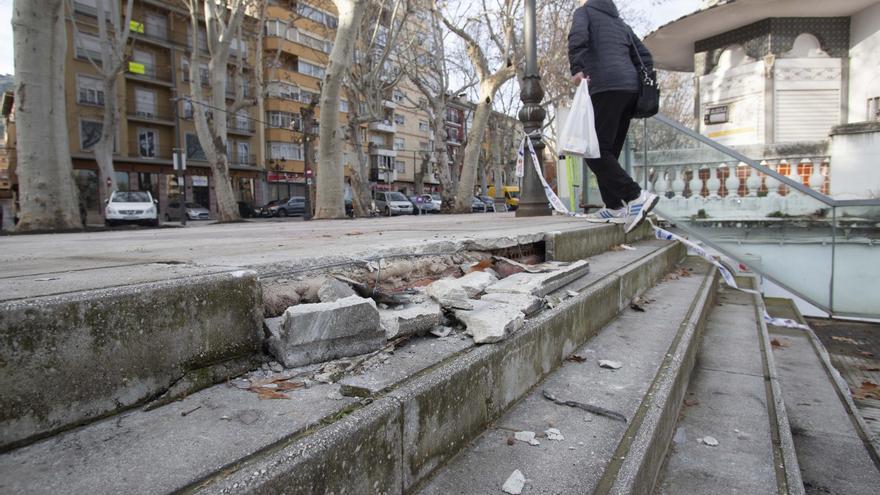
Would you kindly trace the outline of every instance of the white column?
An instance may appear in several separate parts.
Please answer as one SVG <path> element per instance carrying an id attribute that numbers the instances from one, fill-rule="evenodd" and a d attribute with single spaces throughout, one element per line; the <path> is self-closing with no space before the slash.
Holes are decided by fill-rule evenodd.
<path id="1" fill-rule="evenodd" d="M 739 195 L 738 191 L 739 189 L 740 181 L 738 177 L 738 167 L 728 167 L 728 176 L 725 181 L 725 186 L 727 190 L 727 198 L 737 198 Z"/>
<path id="2" fill-rule="evenodd" d="M 671 171 L 674 175 L 672 182 L 672 189 L 674 193 L 674 199 L 684 199 L 685 182 L 684 180 L 685 170 L 682 166 L 681 168 L 672 168 Z"/>
<path id="3" fill-rule="evenodd" d="M 701 198 L 702 189 L 703 185 L 703 181 L 700 177 L 700 168 L 693 167 L 692 170 L 692 177 L 689 182 L 689 186 L 691 194 L 691 198 Z"/>
<path id="4" fill-rule="evenodd" d="M 721 164 L 720 166 L 715 168 L 709 167 L 709 178 L 707 182 L 707 186 L 709 194 L 709 199 L 717 199 L 720 197 L 721 181 L 718 177 L 718 173 L 721 167 L 726 167 L 726 164 Z"/>
<path id="5" fill-rule="evenodd" d="M 812 172 L 809 178 L 809 184 L 812 189 L 817 191 L 821 191 L 822 186 L 824 183 L 824 177 L 821 172 L 822 163 L 820 159 L 816 160 L 809 160 L 812 165 Z"/>
<path id="6" fill-rule="evenodd" d="M 757 170 L 753 167 L 749 167 L 749 173 L 748 177 L 746 181 L 747 191 L 748 189 L 747 195 L 750 197 L 757 197 L 759 189 L 760 189 L 761 181 L 757 174 Z M 763 165 L 767 162 L 762 162 Z"/>
<path id="7" fill-rule="evenodd" d="M 765 175 L 765 184 L 768 190 L 768 197 L 779 197 L 779 189 L 780 181 L 774 177 L 770 175 Z M 773 170 L 778 170 L 778 164 L 775 168 L 772 164 L 769 164 L 766 160 L 761 162 L 761 164 Z"/>
<path id="8" fill-rule="evenodd" d="M 668 178 L 666 175 L 667 167 L 657 167 L 657 178 L 654 185 L 654 191 L 661 199 L 665 199 L 668 188 Z"/>

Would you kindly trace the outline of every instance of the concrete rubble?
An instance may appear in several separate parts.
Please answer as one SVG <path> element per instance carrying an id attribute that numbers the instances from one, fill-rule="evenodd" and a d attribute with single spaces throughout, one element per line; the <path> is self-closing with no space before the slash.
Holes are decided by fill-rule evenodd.
<path id="1" fill-rule="evenodd" d="M 562 266 L 556 270 L 544 273 L 533 273 L 525 272 L 517 273 L 489 286 L 486 290 L 487 293 L 510 293 L 531 295 L 537 297 L 542 297 L 561 288 L 575 280 L 589 274 L 589 261 L 581 260 Z"/>
<path id="2" fill-rule="evenodd" d="M 317 292 L 318 299 L 322 302 L 332 302 L 349 297 L 357 295 L 353 288 L 346 283 L 335 278 L 327 277 L 320 286 Z"/>
<path id="3" fill-rule="evenodd" d="M 521 441 L 527 443 L 532 446 L 539 446 L 540 442 L 535 438 L 536 436 L 535 432 L 531 431 L 519 431 L 514 433 L 514 437 L 516 440 Z"/>
<path id="4" fill-rule="evenodd" d="M 502 340 L 510 334 L 520 329 L 524 323 L 525 315 L 513 306 L 501 302 L 477 300 L 472 300 L 473 310 L 455 310 L 455 316 L 466 325 L 466 333 L 472 336 L 475 343 L 494 343 Z"/>
<path id="5" fill-rule="evenodd" d="M 480 300 L 485 301 L 497 302 L 506 304 L 515 308 L 527 316 L 529 316 L 539 311 L 543 306 L 543 301 L 539 298 L 525 294 L 499 293 L 490 293 L 482 296 Z"/>
<path id="6" fill-rule="evenodd" d="M 444 307 L 454 309 L 472 309 L 472 303 L 470 299 L 480 294 L 489 286 L 498 281 L 498 277 L 492 272 L 488 270 L 473 272 L 456 279 L 448 278 L 437 280 L 427 287 L 426 293 Z"/>
<path id="7" fill-rule="evenodd" d="M 502 486 L 502 491 L 511 495 L 519 495 L 522 493 L 526 480 L 523 474 L 520 470 L 515 470 L 508 478 Z"/>
<path id="8" fill-rule="evenodd" d="M 433 329 L 441 323 L 442 312 L 440 305 L 432 301 L 396 309 L 380 310 L 380 323 L 387 339 L 427 333 Z"/>
<path id="9" fill-rule="evenodd" d="M 374 301 L 356 296 L 352 296 L 332 302 L 300 305 L 288 308 L 280 319 L 266 319 L 266 326 L 269 333 L 268 348 L 275 358 L 287 367 L 296 367 L 342 357 L 367 353 L 382 348 L 385 343 L 385 334 L 380 327 L 378 310 Z"/>

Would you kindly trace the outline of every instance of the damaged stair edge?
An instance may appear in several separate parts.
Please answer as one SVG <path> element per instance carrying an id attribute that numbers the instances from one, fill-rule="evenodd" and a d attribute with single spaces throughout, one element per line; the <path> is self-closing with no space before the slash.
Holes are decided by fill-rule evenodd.
<path id="1" fill-rule="evenodd" d="M 600 495 L 614 493 L 652 493 L 674 433 L 680 405 L 686 392 L 708 313 L 712 307 L 719 277 L 717 269 L 713 266 L 707 272 L 697 296 L 693 301 L 656 374 L 638 409 L 631 420 L 601 478 L 594 493 Z"/>
<path id="2" fill-rule="evenodd" d="M 822 363 L 825 372 L 833 386 L 857 433 L 863 443 L 875 465 L 880 469 L 880 435 L 873 435 L 864 418 L 852 398 L 850 388 L 846 380 L 835 367 L 831 361 L 831 357 L 826 348 L 811 328 L 801 330 L 807 337 L 813 350 Z M 783 298 L 765 298 L 769 300 L 782 301 L 790 307 L 794 314 L 793 320 L 805 325 L 808 323 L 792 300 Z M 762 299 L 761 303 L 764 310 L 769 311 L 771 316 L 776 317 L 781 316 L 768 309 Z M 770 332 L 768 328 L 768 336 Z"/>
<path id="3" fill-rule="evenodd" d="M 587 287 L 552 311 L 539 314 L 526 322 L 525 327 L 506 340 L 493 345 L 470 347 L 396 384 L 389 392 L 372 396 L 372 402 L 330 425 L 272 452 L 252 456 L 251 460 L 199 487 L 199 493 L 222 493 L 295 488 L 293 493 L 307 493 L 317 486 L 326 492 L 344 489 L 360 492 L 408 493 L 458 452 L 545 376 L 561 365 L 564 359 L 619 313 L 618 301 L 626 279 L 643 280 L 651 286 L 685 257 L 681 244 L 673 243 L 613 271 Z M 371 458 L 380 451 L 384 460 L 393 465 L 395 471 L 386 477 L 370 477 Z M 579 317 L 588 324 L 578 329 L 571 324 Z M 578 335 L 570 334 L 576 328 Z"/>

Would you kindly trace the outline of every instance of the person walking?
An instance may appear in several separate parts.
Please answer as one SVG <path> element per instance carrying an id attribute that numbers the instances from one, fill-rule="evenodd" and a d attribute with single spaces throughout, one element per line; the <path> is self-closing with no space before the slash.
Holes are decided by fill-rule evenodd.
<path id="1" fill-rule="evenodd" d="M 654 66 L 651 54 L 620 16 L 617 8 L 612 0 L 588 0 L 575 11 L 568 38 L 569 60 L 573 83 L 578 86 L 582 80 L 587 79 L 594 111 L 596 131 L 600 147 L 600 158 L 585 160 L 596 177 L 605 208 L 588 215 L 589 220 L 624 224 L 627 233 L 638 227 L 659 201 L 658 196 L 642 189 L 626 172 L 618 161 L 636 106 L 640 86 L 637 68 L 639 57 L 649 70 Z"/>

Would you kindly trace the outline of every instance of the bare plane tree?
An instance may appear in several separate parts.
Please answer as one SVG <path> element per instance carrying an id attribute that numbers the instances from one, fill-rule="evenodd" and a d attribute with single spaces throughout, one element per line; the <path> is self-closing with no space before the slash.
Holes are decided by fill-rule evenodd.
<path id="1" fill-rule="evenodd" d="M 482 11 L 476 16 L 470 18 L 461 26 L 450 18 L 448 13 L 443 15 L 443 21 L 447 28 L 459 37 L 466 46 L 468 56 L 477 75 L 479 100 L 474 115 L 473 124 L 469 130 L 454 208 L 454 212 L 463 213 L 470 211 L 483 138 L 493 107 L 494 97 L 503 84 L 516 75 L 517 58 L 515 26 L 517 22 L 516 15 L 521 4 L 520 0 L 498 0 L 496 5 L 490 8 L 486 0 L 482 0 Z M 495 51 L 493 59 L 498 67 L 493 71 L 490 67 L 490 60 L 482 42 L 468 32 L 483 31 L 489 42 L 488 47 Z"/>
<path id="2" fill-rule="evenodd" d="M 246 56 L 242 51 L 242 27 L 248 0 L 203 0 L 186 0 L 190 12 L 193 58 L 190 62 L 190 99 L 196 108 L 193 114 L 197 135 L 212 170 L 212 181 L 217 200 L 218 218 L 220 222 L 236 221 L 240 218 L 230 179 L 229 169 L 227 119 L 245 107 L 254 105 L 255 101 L 244 96 L 246 83 L 242 58 Z M 205 97 L 202 91 L 198 59 L 200 24 L 203 15 L 205 23 L 205 39 L 210 57 L 208 67 L 211 94 Z M 233 61 L 235 66 L 230 77 L 230 46 L 233 39 L 237 39 L 238 47 Z M 227 80 L 234 84 L 234 100 L 231 104 L 227 102 Z"/>
<path id="3" fill-rule="evenodd" d="M 20 196 L 19 231 L 60 230 L 81 227 L 78 205 L 78 196 L 73 176 L 65 108 L 65 55 L 67 48 L 67 36 L 64 11 L 64 0 L 14 0 L 12 16 L 14 55 L 14 110 L 16 121 L 17 151 L 17 168 Z"/>
<path id="4" fill-rule="evenodd" d="M 104 96 L 102 125 L 100 138 L 94 145 L 93 150 L 98 168 L 98 192 L 99 208 L 103 212 L 104 201 L 118 188 L 113 162 L 114 146 L 120 119 L 120 110 L 118 106 L 118 91 L 119 77 L 125 69 L 125 63 L 128 58 L 127 51 L 131 28 L 133 0 L 126 0 L 124 18 L 121 17 L 119 1 L 113 0 L 96 0 L 98 35 L 101 47 L 100 59 L 96 59 L 86 51 L 87 58 L 101 78 Z M 74 42 L 81 40 L 76 21 L 72 19 L 71 23 L 74 33 Z M 74 11 L 72 0 L 67 0 L 71 11 Z"/>

